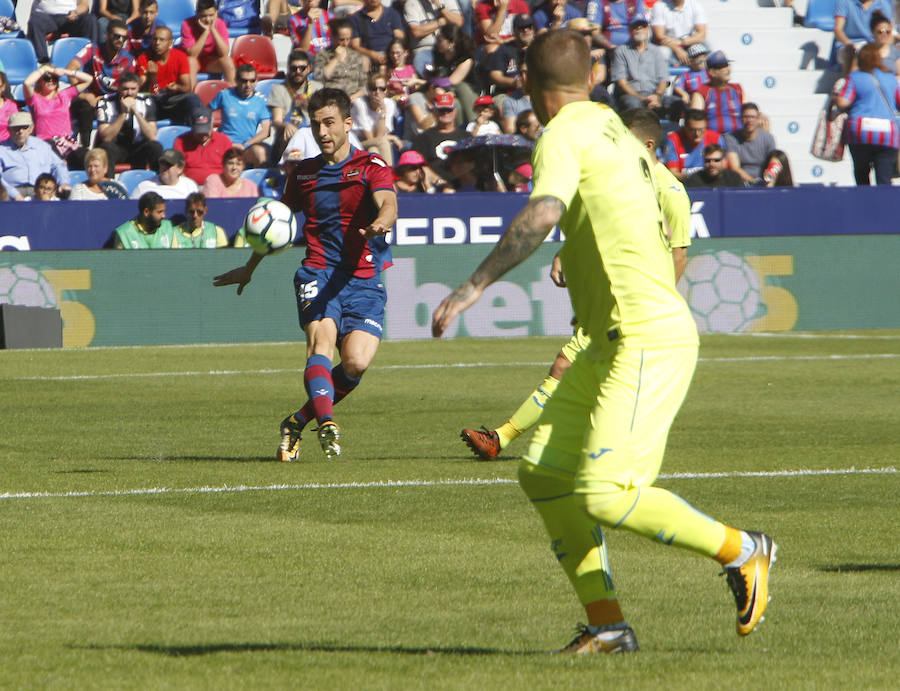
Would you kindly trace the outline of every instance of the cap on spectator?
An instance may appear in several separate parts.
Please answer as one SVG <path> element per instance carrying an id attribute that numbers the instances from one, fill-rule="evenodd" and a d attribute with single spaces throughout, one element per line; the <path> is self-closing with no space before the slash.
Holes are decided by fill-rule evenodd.
<path id="1" fill-rule="evenodd" d="M 584 33 L 592 32 L 600 28 L 599 25 L 591 22 L 586 17 L 574 17 L 566 24 L 566 28 L 576 31 Z"/>
<path id="2" fill-rule="evenodd" d="M 531 181 L 533 174 L 533 168 L 531 163 L 525 162 L 517 166 L 514 170 Z"/>
<path id="3" fill-rule="evenodd" d="M 32 126 L 33 122 L 32 117 L 30 113 L 26 111 L 18 111 L 9 116 L 8 128 Z"/>
<path id="4" fill-rule="evenodd" d="M 710 54 L 707 59 L 707 67 L 717 68 L 726 67 L 730 62 L 723 51 L 719 50 Z"/>
<path id="5" fill-rule="evenodd" d="M 445 77 L 437 77 L 429 80 L 429 85 L 446 89 L 453 89 L 453 84 L 449 78 Z"/>
<path id="6" fill-rule="evenodd" d="M 213 123 L 212 118 L 212 112 L 207 106 L 195 109 L 191 116 L 191 131 L 195 134 L 209 134 L 212 130 Z"/>
<path id="7" fill-rule="evenodd" d="M 171 166 L 177 165 L 181 166 L 185 166 L 185 160 L 182 152 L 175 149 L 167 149 L 162 153 L 158 159 L 159 163 L 164 163 Z"/>
<path id="8" fill-rule="evenodd" d="M 435 95 L 434 106 L 436 110 L 453 110 L 455 107 L 455 98 L 453 94 L 454 93 L 446 92 Z"/>
<path id="9" fill-rule="evenodd" d="M 476 108 L 482 106 L 492 106 L 494 105 L 492 97 L 489 95 L 483 95 L 476 98 L 472 107 Z"/>
<path id="10" fill-rule="evenodd" d="M 711 52 L 709 49 L 704 43 L 701 42 L 690 45 L 687 52 L 690 59 L 693 59 L 703 55 L 707 55 Z"/>
<path id="11" fill-rule="evenodd" d="M 414 150 L 407 150 L 401 154 L 394 168 L 407 167 L 417 167 L 424 166 L 426 162 L 425 158 L 418 152 Z"/>
<path id="12" fill-rule="evenodd" d="M 634 28 L 640 26 L 649 26 L 649 23 L 646 17 L 641 15 L 637 15 L 631 20 L 629 24 L 629 28 Z"/>
<path id="13" fill-rule="evenodd" d="M 516 14 L 513 21 L 513 26 L 514 30 L 519 30 L 530 27 L 534 27 L 534 20 L 530 14 Z"/>

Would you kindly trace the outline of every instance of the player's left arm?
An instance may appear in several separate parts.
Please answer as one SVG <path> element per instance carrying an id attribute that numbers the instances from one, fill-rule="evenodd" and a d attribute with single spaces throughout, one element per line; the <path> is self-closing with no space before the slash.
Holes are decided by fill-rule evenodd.
<path id="1" fill-rule="evenodd" d="M 497 244 L 466 282 L 442 301 L 433 314 L 432 331 L 434 337 L 440 337 L 456 316 L 476 302 L 489 285 L 530 256 L 540 245 L 565 212 L 565 204 L 558 198 L 551 196 L 542 196 L 537 198 L 532 198 L 513 220 Z"/>
<path id="2" fill-rule="evenodd" d="M 396 221 L 398 216 L 398 206 L 396 192 L 392 189 L 380 189 L 373 192 L 373 199 L 378 211 L 377 215 L 373 222 L 366 227 L 359 229 L 361 234 L 370 239 L 379 235 L 386 235 Z"/>

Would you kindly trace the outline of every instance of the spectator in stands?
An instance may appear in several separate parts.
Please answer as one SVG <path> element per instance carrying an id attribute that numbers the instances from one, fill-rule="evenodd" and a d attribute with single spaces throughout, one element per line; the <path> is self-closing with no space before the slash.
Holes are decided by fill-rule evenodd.
<path id="1" fill-rule="evenodd" d="M 175 247 L 174 229 L 170 221 L 166 218 L 166 199 L 158 193 L 153 191 L 148 191 L 134 198 L 139 198 L 139 214 L 134 218 L 115 228 L 115 249 L 169 249 Z"/>
<path id="2" fill-rule="evenodd" d="M 475 60 L 475 47 L 472 38 L 461 28 L 452 24 L 447 24 L 437 33 L 434 49 L 433 77 L 445 77 L 450 80 L 464 120 L 474 119 L 474 103 L 476 98 L 482 91 L 482 86 Z"/>
<path id="3" fill-rule="evenodd" d="M 173 35 L 168 27 L 160 26 L 155 29 L 150 49 L 137 57 L 135 70 L 141 79 L 140 91 L 151 94 L 155 104 L 158 119 L 167 119 L 176 124 L 186 124 L 189 120 L 192 112 L 203 105 L 201 99 L 192 92 L 194 86 L 188 57 L 182 50 L 173 47 Z"/>
<path id="4" fill-rule="evenodd" d="M 330 88 L 339 88 L 350 96 L 351 102 L 364 94 L 366 79 L 369 69 L 367 58 L 351 48 L 352 28 L 349 20 L 345 18 L 332 19 L 330 27 L 333 38 L 333 46 L 316 52 L 314 69 L 315 79 Z"/>
<path id="5" fill-rule="evenodd" d="M 421 133 L 413 143 L 413 148 L 421 154 L 426 160 L 426 179 L 429 186 L 440 187 L 441 181 L 449 179 L 449 171 L 446 165 L 447 153 L 446 148 L 468 137 L 465 131 L 456 127 L 456 106 L 454 94 L 447 92 L 436 94 L 434 106 L 435 122 L 434 126 Z"/>
<path id="6" fill-rule="evenodd" d="M 437 35 L 441 28 L 449 24 L 462 28 L 463 24 L 463 18 L 458 0 L 410 0 L 404 3 L 404 18 L 407 24 L 413 55 L 413 65 L 417 73 L 421 76 L 426 76 L 429 66 L 434 64 L 434 56 L 433 51 Z"/>
<path id="7" fill-rule="evenodd" d="M 434 192 L 433 188 L 429 189 L 426 185 L 426 181 L 424 169 L 426 165 L 425 159 L 419 152 L 412 150 L 403 152 L 394 168 L 394 188 L 397 193 L 417 193 Z"/>
<path id="8" fill-rule="evenodd" d="M 279 162 L 282 166 L 317 156 L 321 153 L 321 149 L 314 139 L 309 124 L 299 128 L 285 146 L 285 150 Z M 359 150 L 363 148 L 361 143 L 352 130 L 348 136 L 351 145 Z"/>
<path id="9" fill-rule="evenodd" d="M 34 187 L 34 194 L 32 199 L 35 201 L 59 201 L 57 194 L 58 184 L 52 175 L 48 173 L 43 173 L 37 177 Z M 5 187 L 2 191 L 6 192 Z"/>
<path id="10" fill-rule="evenodd" d="M 630 25 L 631 40 L 616 49 L 613 56 L 611 71 L 611 79 L 615 85 L 615 97 L 616 107 L 619 112 L 642 107 L 653 110 L 658 116 L 663 117 L 666 112 L 665 92 L 668 85 L 668 65 L 660 48 L 650 42 L 650 28 L 646 19 L 638 16 Z"/>
<path id="11" fill-rule="evenodd" d="M 366 95 L 353 101 L 351 111 L 354 132 L 366 150 L 380 155 L 389 166 L 394 164 L 394 146 L 398 150 L 403 148 L 402 142 L 393 133 L 394 125 L 397 114 L 396 102 L 387 97 L 387 77 L 379 73 L 373 73 L 368 78 Z"/>
<path id="12" fill-rule="evenodd" d="M 768 187 L 793 187 L 794 183 L 788 158 L 784 152 L 776 149 L 770 153 L 765 163 L 762 176 L 762 185 Z"/>
<path id="13" fill-rule="evenodd" d="M 208 209 L 206 196 L 201 192 L 196 192 L 187 196 L 185 203 L 185 214 L 186 220 L 173 228 L 176 242 L 173 246 L 180 248 L 214 248 L 227 247 L 229 243 L 227 235 L 222 227 L 205 220 Z"/>
<path id="14" fill-rule="evenodd" d="M 389 95 L 396 101 L 399 107 L 405 108 L 408 102 L 410 94 L 425 86 L 426 81 L 418 77 L 410 61 L 411 56 L 406 39 L 393 39 L 387 48 L 387 63 Z"/>
<path id="15" fill-rule="evenodd" d="M 289 34 L 292 40 L 294 48 L 306 51 L 312 59 L 321 50 L 327 49 L 331 44 L 331 32 L 330 25 L 332 18 L 328 11 L 320 7 L 320 0 L 302 0 L 300 10 L 291 16 L 289 23 Z"/>
<path id="16" fill-rule="evenodd" d="M 697 43 L 690 46 L 687 51 L 689 58 L 689 70 L 677 76 L 673 84 L 673 93 L 681 99 L 685 109 L 689 107 L 692 94 L 701 86 L 707 83 L 709 79 L 706 67 L 706 59 L 710 52 L 704 43 Z"/>
<path id="17" fill-rule="evenodd" d="M 500 107 L 501 113 L 501 128 L 505 133 L 512 134 L 517 132 L 519 119 L 525 113 L 533 113 L 531 101 L 522 84 L 520 87 L 511 92 L 503 99 Z M 520 76 L 523 82 L 527 76 L 527 63 L 523 62 L 520 66 Z"/>
<path id="18" fill-rule="evenodd" d="M 744 187 L 745 183 L 738 174 L 726 167 L 726 158 L 724 149 L 718 144 L 710 144 L 703 148 L 703 168 L 687 176 L 684 180 L 684 186 L 688 188 L 701 187 Z"/>
<path id="19" fill-rule="evenodd" d="M 259 188 L 252 180 L 242 177 L 245 167 L 242 149 L 233 147 L 225 151 L 222 160 L 222 173 L 212 173 L 206 179 L 201 190 L 207 198 L 259 197 Z M 190 176 L 190 166 L 186 167 L 186 173 Z M 186 164 L 190 160 L 186 158 Z"/>
<path id="20" fill-rule="evenodd" d="M 35 182 L 41 173 L 52 173 L 57 182 L 61 195 L 67 195 L 71 189 L 69 173 L 65 163 L 58 157 L 49 144 L 33 135 L 34 127 L 31 114 L 25 110 L 11 114 L 8 123 L 10 138 L 0 143 L 0 174 L 12 200 L 23 199 L 32 195 Z"/>
<path id="21" fill-rule="evenodd" d="M 525 61 L 525 52 L 535 38 L 534 22 L 531 16 L 526 14 L 520 14 L 512 21 L 514 40 L 497 45 L 493 51 L 484 57 L 483 70 L 487 76 L 488 86 L 496 98 L 500 95 L 504 96 L 524 87 L 524 82 L 521 71 Z M 498 98 L 498 105 L 502 106 L 502 98 Z"/>
<path id="22" fill-rule="evenodd" d="M 527 110 L 520 113 L 515 120 L 515 128 L 514 133 L 519 135 L 532 142 L 536 141 L 542 131 L 543 127 L 537 117 L 533 110 Z"/>
<path id="23" fill-rule="evenodd" d="M 138 0 L 96 0 L 99 31 L 100 35 L 104 35 L 110 21 L 115 20 L 123 21 L 127 25 L 136 20 L 140 15 Z"/>
<path id="24" fill-rule="evenodd" d="M 405 111 L 403 139 L 411 142 L 424 131 L 434 126 L 435 122 L 434 111 L 435 96 L 447 92 L 452 93 L 452 84 L 446 76 L 428 80 L 425 88 L 411 94 Z"/>
<path id="25" fill-rule="evenodd" d="M 584 17 L 574 17 L 568 23 L 567 28 L 582 34 L 590 50 L 591 62 L 591 72 L 595 88 L 602 88 L 605 95 L 603 102 L 610 103 L 609 95 L 605 88 L 604 84 L 607 80 L 607 66 L 606 51 L 603 47 L 595 46 L 595 36 L 599 36 L 599 26 L 590 22 Z M 591 100 L 595 101 L 599 100 L 592 89 Z"/>
<path id="26" fill-rule="evenodd" d="M 497 134 L 501 134 L 502 130 L 496 120 L 496 109 L 494 106 L 492 97 L 488 95 L 484 95 L 477 98 L 474 105 L 475 113 L 475 118 L 468 123 L 466 127 L 467 133 L 471 136 L 475 136 Z"/>
<path id="27" fill-rule="evenodd" d="M 6 73 L 0 69 L 0 142 L 9 138 L 8 121 L 10 116 L 19 110 L 18 104 L 12 97 L 10 86 Z"/>
<path id="28" fill-rule="evenodd" d="M 103 97 L 98 104 L 96 114 L 98 124 L 97 141 L 99 147 L 105 150 L 108 156 L 110 167 L 114 170 L 117 164 L 126 163 L 135 168 L 157 168 L 157 163 L 163 148 L 156 140 L 157 129 L 155 104 L 149 96 L 138 92 L 140 79 L 134 72 L 125 72 L 119 78 L 117 93 Z"/>
<path id="29" fill-rule="evenodd" d="M 222 118 L 219 130 L 228 137 L 234 146 L 244 149 L 245 162 L 249 168 L 264 167 L 269 158 L 270 148 L 265 142 L 271 132 L 271 115 L 266 105 L 266 99 L 255 91 L 257 80 L 257 71 L 251 64 L 242 64 L 237 69 L 237 86 L 217 93 L 208 106 L 213 110 L 221 110 Z"/>
<path id="30" fill-rule="evenodd" d="M 760 127 L 760 114 L 756 103 L 747 102 L 742 105 L 741 110 L 742 128 L 724 134 L 723 138 L 728 167 L 740 176 L 746 184 L 757 184 L 760 180 L 768 154 L 776 148 L 775 138 L 770 133 Z"/>
<path id="31" fill-rule="evenodd" d="M 94 80 L 90 88 L 82 93 L 71 104 L 72 115 L 76 121 L 82 145 L 86 148 L 90 146 L 90 142 L 95 110 L 101 98 L 110 94 L 115 94 L 119 78 L 125 72 L 134 72 L 134 57 L 123 47 L 127 38 L 127 26 L 120 20 L 112 20 L 108 24 L 103 45 L 89 44 L 76 54 L 67 66 L 67 70 L 80 70 L 93 75 Z"/>
<path id="32" fill-rule="evenodd" d="M 879 13 L 893 22 L 894 14 L 894 6 L 892 0 L 835 0 L 835 19 L 834 28 L 835 44 L 833 49 L 835 57 L 845 75 L 853 68 L 857 51 L 866 44 L 873 41 L 872 22 L 875 13 Z"/>
<path id="33" fill-rule="evenodd" d="M 363 6 L 361 10 L 350 15 L 350 19 L 353 32 L 351 42 L 351 47 L 368 58 L 369 62 L 372 66 L 380 66 L 385 65 L 387 61 L 386 52 L 392 40 L 405 38 L 403 18 L 396 10 L 389 6 L 384 6 L 380 0 L 363 0 Z"/>
<path id="34" fill-rule="evenodd" d="M 630 40 L 630 24 L 635 19 L 641 17 L 649 20 L 650 13 L 643 0 L 590 0 L 587 4 L 586 14 L 589 20 L 599 23 L 600 31 L 596 43 L 607 50 L 611 51 Z"/>
<path id="35" fill-rule="evenodd" d="M 476 26 L 475 41 L 477 45 L 484 45 L 486 54 L 492 52 L 500 45 L 514 40 L 514 21 L 517 16 L 522 15 L 531 16 L 531 11 L 528 3 L 524 0 L 478 0 L 475 10 L 475 20 Z"/>
<path id="36" fill-rule="evenodd" d="M 742 88 L 739 84 L 729 82 L 731 75 L 730 62 L 722 51 L 716 51 L 707 57 L 708 83 L 701 86 L 692 94 L 690 108 L 706 110 L 711 127 L 723 134 L 741 127 L 740 113 L 743 100 Z"/>
<path id="37" fill-rule="evenodd" d="M 91 13 L 91 0 L 39 0 L 32 3 L 28 29 L 28 38 L 32 42 L 39 63 L 49 62 L 49 51 L 47 41 L 47 34 L 61 33 L 87 38 L 95 45 L 101 44 L 101 35 L 96 16 Z"/>
<path id="38" fill-rule="evenodd" d="M 665 150 L 664 163 L 673 173 L 680 180 L 702 168 L 704 164 L 703 149 L 711 144 L 723 145 L 720 133 L 714 130 L 708 129 L 708 118 L 704 110 L 689 109 L 685 116 L 685 123 L 680 129 L 667 135 L 668 145 Z"/>
<path id="39" fill-rule="evenodd" d="M 31 112 L 35 123 L 35 136 L 51 144 L 57 154 L 66 161 L 70 169 L 83 169 L 84 151 L 73 134 L 70 104 L 82 92 L 90 86 L 93 77 L 81 71 L 70 71 L 46 63 L 27 76 L 23 84 L 25 101 Z M 72 85 L 59 90 L 60 79 L 63 75 L 73 80 Z"/>
<path id="40" fill-rule="evenodd" d="M 109 162 L 106 152 L 101 147 L 89 150 L 85 156 L 85 169 L 87 173 L 87 179 L 83 182 L 74 185 L 69 196 L 69 200 L 92 200 L 127 199 L 128 195 L 124 186 L 115 181 L 108 180 Z"/>
<path id="41" fill-rule="evenodd" d="M 128 31 L 128 39 L 126 45 L 127 50 L 134 55 L 147 52 L 151 47 L 152 40 L 157 26 L 158 8 L 158 0 L 141 0 L 139 7 L 139 17 L 129 24 Z"/>
<path id="42" fill-rule="evenodd" d="M 172 148 L 183 157 L 184 174 L 199 185 L 206 184 L 210 176 L 223 173 L 223 162 L 225 154 L 233 148 L 244 151 L 243 147 L 235 147 L 229 137 L 223 133 L 213 129 L 212 109 L 203 106 L 192 113 L 191 131 L 176 137 Z"/>
<path id="43" fill-rule="evenodd" d="M 310 78 L 310 56 L 304 51 L 296 49 L 289 54 L 287 62 L 287 77 L 283 83 L 274 85 L 270 91 L 267 105 L 271 113 L 271 123 L 276 132 L 274 150 L 278 158 L 283 151 L 286 143 L 309 119 L 307 105 L 308 99 L 317 88 Z"/>
<path id="44" fill-rule="evenodd" d="M 229 29 L 240 30 L 241 33 L 260 33 L 261 19 L 261 5 L 260 0 L 217 0 L 217 7 L 219 15 Z"/>
<path id="45" fill-rule="evenodd" d="M 532 14 L 536 29 L 537 34 L 543 33 L 549 30 L 556 29 L 565 28 L 572 19 L 578 17 L 584 17 L 584 15 L 580 10 L 573 6 L 568 4 L 568 0 L 545 0 L 545 2 L 537 7 Z"/>
<path id="46" fill-rule="evenodd" d="M 652 6 L 651 21 L 655 42 L 665 49 L 665 55 L 671 64 L 689 64 L 687 49 L 692 45 L 706 41 L 707 18 L 705 10 L 699 0 L 659 0 Z"/>
<path id="47" fill-rule="evenodd" d="M 874 168 L 876 185 L 889 185 L 897 162 L 900 145 L 900 132 L 896 121 L 897 109 L 900 104 L 900 90 L 896 76 L 882 64 L 877 43 L 869 43 L 861 48 L 857 57 L 858 68 L 850 72 L 846 82 L 835 100 L 838 106 L 849 111 L 845 132 L 852 159 L 856 184 L 860 186 L 870 186 L 870 174 Z"/>
<path id="48" fill-rule="evenodd" d="M 883 64 L 896 74 L 900 75 L 900 50 L 895 41 L 895 35 L 892 21 L 877 11 L 872 15 L 870 26 L 875 42 L 879 47 L 879 54 L 882 60 Z"/>
<path id="49" fill-rule="evenodd" d="M 188 56 L 191 62 L 192 76 L 199 72 L 223 74 L 224 80 L 234 85 L 235 77 L 235 65 L 230 55 L 229 35 L 226 23 L 218 15 L 216 0 L 197 0 L 196 15 L 183 21 L 181 28 L 181 46 Z"/>
<path id="50" fill-rule="evenodd" d="M 199 191 L 199 187 L 195 181 L 183 174 L 185 169 L 185 159 L 183 154 L 180 150 L 168 149 L 163 152 L 158 161 L 159 172 L 157 176 L 139 183 L 132 192 L 131 199 L 138 199 L 147 192 L 154 192 L 166 199 L 185 199 L 190 193 Z"/>

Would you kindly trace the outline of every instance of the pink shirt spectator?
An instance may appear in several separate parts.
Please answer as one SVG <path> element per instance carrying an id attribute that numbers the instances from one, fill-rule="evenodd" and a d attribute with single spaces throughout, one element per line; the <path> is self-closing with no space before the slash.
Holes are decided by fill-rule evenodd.
<path id="1" fill-rule="evenodd" d="M 48 140 L 55 136 L 67 136 L 72 134 L 72 118 L 70 110 L 70 104 L 78 95 L 77 87 L 71 86 L 56 92 L 52 97 L 47 98 L 36 92 L 26 102 L 32 113 L 35 125 L 34 136 L 44 140 Z"/>
<path id="2" fill-rule="evenodd" d="M 11 99 L 5 99 L 2 105 L 0 105 L 0 141 L 8 139 L 10 135 L 8 128 L 8 120 L 12 114 L 18 111 L 18 106 L 15 101 Z"/>
<path id="3" fill-rule="evenodd" d="M 196 44 L 198 38 L 203 32 L 202 28 L 195 17 L 190 17 L 182 22 L 181 28 L 182 32 L 181 46 L 185 50 Z M 198 57 L 201 69 L 202 70 L 208 62 L 218 57 L 216 50 L 214 38 L 210 32 L 203 48 Z M 229 41 L 228 27 L 222 18 L 217 17 L 215 25 L 219 34 L 227 44 Z"/>
<path id="4" fill-rule="evenodd" d="M 257 185 L 247 178 L 241 178 L 241 184 L 238 190 L 227 189 L 220 174 L 212 174 L 207 177 L 201 190 L 206 197 L 211 198 L 236 197 L 259 197 L 259 191 Z"/>

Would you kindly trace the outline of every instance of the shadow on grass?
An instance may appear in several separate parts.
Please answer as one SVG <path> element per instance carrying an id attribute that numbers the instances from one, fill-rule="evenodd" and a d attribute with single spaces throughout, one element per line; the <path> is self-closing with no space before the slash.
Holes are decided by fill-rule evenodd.
<path id="1" fill-rule="evenodd" d="M 291 652 L 361 653 L 378 653 L 416 655 L 485 656 L 525 656 L 548 653 L 547 651 L 509 650 L 473 647 L 424 647 L 344 645 L 317 643 L 266 643 L 241 642 L 235 643 L 180 645 L 105 645 L 93 644 L 81 646 L 70 645 L 70 649 L 91 650 L 128 650 L 174 657 L 192 657 L 224 653 Z"/>
<path id="2" fill-rule="evenodd" d="M 85 474 L 104 473 L 108 473 L 112 471 L 100 469 L 70 469 L 68 470 L 63 470 L 51 471 L 55 474 Z"/>
<path id="3" fill-rule="evenodd" d="M 264 457 L 256 456 L 224 456 L 202 455 L 187 455 L 185 456 L 153 456 L 131 457 L 115 457 L 114 460 L 136 462 L 174 463 L 181 462 L 223 462 L 246 463 L 281 463 L 273 456 L 268 456 Z"/>
<path id="4" fill-rule="evenodd" d="M 900 564 L 854 564 L 850 563 L 831 566 L 822 566 L 819 570 L 824 572 L 831 573 L 856 572 L 869 572 L 873 571 L 892 572 L 900 571 Z"/>

